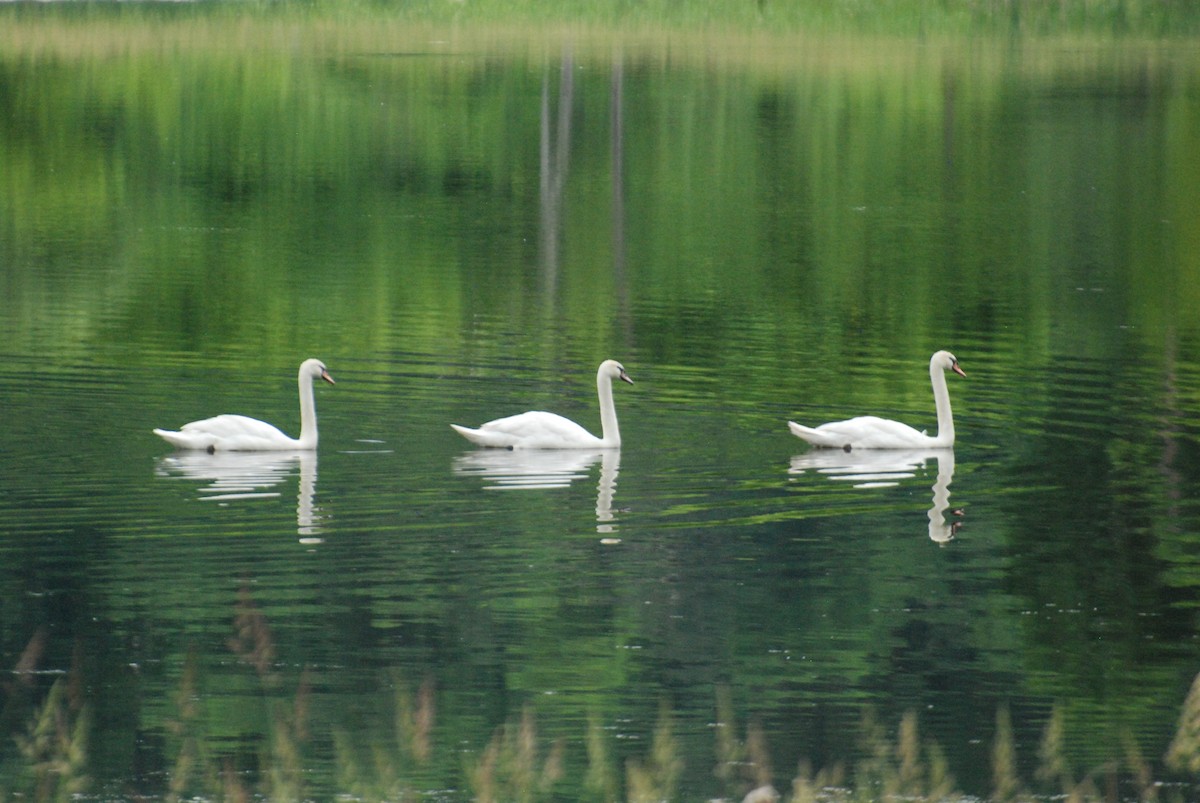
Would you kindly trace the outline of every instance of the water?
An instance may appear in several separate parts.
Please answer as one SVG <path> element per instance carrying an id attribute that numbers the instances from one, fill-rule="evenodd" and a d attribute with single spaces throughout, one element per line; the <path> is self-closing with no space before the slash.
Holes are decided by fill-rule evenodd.
<path id="1" fill-rule="evenodd" d="M 345 792 L 466 799 L 494 732 L 532 715 L 540 763 L 561 744 L 563 797 L 585 796 L 589 732 L 597 732 L 622 783 L 628 758 L 646 762 L 662 710 L 671 711 L 681 800 L 742 795 L 750 779 L 717 774 L 718 719 L 761 729 L 775 786 L 786 788 L 800 757 L 819 767 L 858 759 L 865 710 L 892 732 L 907 710 L 942 748 L 962 792 L 987 795 L 997 710 L 1011 712 L 1022 774 L 1031 785 L 1042 730 L 1057 705 L 1077 776 L 1123 756 L 1128 733 L 1164 779 L 1162 760 L 1195 670 L 1199 351 L 1194 320 L 1198 85 L 1195 55 L 1155 47 L 874 49 L 827 60 L 716 54 L 711 62 L 555 50 L 543 58 L 421 44 L 419 58 L 349 43 L 326 56 L 206 48 L 202 43 L 162 61 L 136 48 L 102 67 L 90 50 L 0 60 L 5 96 L 0 332 L 0 666 L 15 668 L 2 699 L 8 732 L 22 733 L 56 678 L 76 677 L 91 714 L 85 773 L 94 796 L 169 793 L 217 797 L 221 775 L 280 798 L 290 782 L 317 799 Z M 595 366 L 619 358 L 636 382 L 614 389 L 625 446 L 611 453 L 531 454 L 474 450 L 447 426 L 549 408 L 598 431 Z M 338 384 L 316 388 L 322 442 L 316 454 L 176 454 L 149 432 L 225 411 L 253 415 L 298 435 L 295 369 L 305 356 L 322 357 Z M 934 428 L 928 356 L 952 348 L 969 376 L 949 378 L 959 440 L 952 452 L 873 454 L 811 451 L 785 428 L 870 412 Z M 29 758 L 8 738 L 0 788 L 27 789 Z M 431 699 L 436 706 L 424 759 L 417 724 Z"/>

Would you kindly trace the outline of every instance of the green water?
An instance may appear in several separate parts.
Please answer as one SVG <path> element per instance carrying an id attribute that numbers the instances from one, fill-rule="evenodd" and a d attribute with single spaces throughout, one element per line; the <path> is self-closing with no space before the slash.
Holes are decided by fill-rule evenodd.
<path id="1" fill-rule="evenodd" d="M 492 734 L 530 712 L 540 762 L 561 749 L 560 799 L 605 798 L 589 770 L 589 733 L 621 785 L 631 761 L 648 762 L 662 710 L 671 710 L 680 799 L 737 798 L 764 775 L 786 790 L 799 760 L 854 765 L 865 710 L 890 728 L 914 710 L 964 793 L 988 795 L 997 709 L 1011 712 L 1021 772 L 1032 786 L 1039 738 L 1054 706 L 1065 714 L 1066 748 L 1078 776 L 1125 756 L 1128 735 L 1166 780 L 1162 759 L 1199 662 L 1200 480 L 1200 55 L 1186 43 L 854 39 L 641 37 L 623 41 L 471 37 L 456 31 L 283 23 L 107 17 L 45 28 L 22 6 L 0 49 L 0 641 L 0 726 L 23 735 L 56 679 L 67 679 L 84 755 L 69 773 L 92 796 L 222 796 L 222 775 L 266 796 L 465 799 L 478 792 Z M 599 432 L 593 375 L 602 359 L 621 359 L 636 383 L 615 389 L 624 443 L 618 452 L 550 455 L 476 451 L 449 429 L 529 409 L 553 409 Z M 928 355 L 951 348 L 968 375 L 949 382 L 959 440 L 950 455 L 812 454 L 785 426 L 873 413 L 934 429 Z M 149 431 L 225 412 L 256 416 L 298 435 L 295 367 L 307 356 L 323 358 L 338 384 L 316 389 L 322 442 L 315 455 L 178 455 Z M 718 731 L 731 710 L 739 738 L 760 727 L 771 769 L 719 772 Z M 0 741 L 0 790 L 34 790 L 32 753 L 9 736 Z M 436 701 L 425 755 L 412 737 L 423 699 Z"/>

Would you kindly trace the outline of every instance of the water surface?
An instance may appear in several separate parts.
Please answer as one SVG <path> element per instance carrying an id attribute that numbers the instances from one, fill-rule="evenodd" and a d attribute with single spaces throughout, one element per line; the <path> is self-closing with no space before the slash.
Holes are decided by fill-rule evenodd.
<path id="1" fill-rule="evenodd" d="M 0 522 L 0 665 L 16 668 L 4 715 L 15 734 L 56 677 L 81 676 L 92 715 L 86 772 L 94 795 L 166 794 L 191 749 L 201 758 L 180 792 L 205 797 L 222 771 L 265 793 L 282 794 L 283 776 L 312 797 L 405 788 L 433 798 L 469 798 L 494 731 L 532 715 L 541 759 L 561 744 L 563 796 L 584 796 L 590 731 L 607 744 L 612 773 L 648 756 L 663 709 L 671 711 L 683 800 L 742 795 L 752 779 L 715 771 L 718 722 L 762 730 L 775 786 L 786 789 L 798 760 L 854 763 L 864 711 L 891 729 L 912 710 L 967 794 L 988 794 L 997 710 L 1011 712 L 1022 773 L 1032 782 L 1038 739 L 1054 707 L 1065 713 L 1067 750 L 1080 775 L 1124 754 L 1127 733 L 1164 776 L 1161 760 L 1196 668 L 1200 358 L 1195 320 L 1200 224 L 1200 75 L 1194 51 L 1108 44 L 884 47 L 870 41 L 836 59 L 719 53 L 710 60 L 555 48 L 506 54 L 431 41 L 412 49 L 149 48 L 11 53 L 0 59 L 4 170 L 0 175 Z M 625 444 L 617 452 L 560 454 L 477 451 L 448 428 L 531 409 L 552 409 L 598 431 L 595 366 L 619 358 L 637 383 L 614 389 Z M 222 412 L 250 414 L 297 433 L 296 365 L 310 355 L 326 361 L 338 385 L 316 389 L 322 441 L 316 454 L 177 454 L 149 432 Z M 959 438 L 953 451 L 887 454 L 812 452 L 785 427 L 872 412 L 933 429 L 928 357 L 951 348 L 969 376 L 949 381 Z M 6 739 L 3 787 L 20 788 L 25 757 Z M 437 705 L 425 758 L 410 735 L 430 699 Z"/>

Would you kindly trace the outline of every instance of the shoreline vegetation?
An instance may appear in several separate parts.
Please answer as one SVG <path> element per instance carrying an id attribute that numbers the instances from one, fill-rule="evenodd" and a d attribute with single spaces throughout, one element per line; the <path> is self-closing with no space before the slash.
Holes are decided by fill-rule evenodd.
<path id="1" fill-rule="evenodd" d="M 791 77 L 800 74 L 869 76 L 964 66 L 989 76 L 1085 74 L 1123 63 L 1130 74 L 1191 57 L 1200 33 L 1200 2 L 1190 9 L 1175 0 L 1061 0 L 1055 15 L 1003 16 L 1004 6 L 1036 6 L 1030 2 L 944 3 L 936 14 L 925 13 L 920 2 L 883 3 L 890 13 L 847 1 L 805 4 L 822 10 L 777 21 L 761 15 L 742 16 L 730 10 L 738 3 L 712 4 L 708 13 L 641 13 L 602 15 L 585 7 L 577 17 L 539 16 L 532 4 L 515 6 L 512 14 L 467 0 L 445 0 L 441 5 L 402 9 L 391 4 L 247 4 L 171 2 L 0 3 L 0 63 L 186 61 L 227 62 L 242 57 L 286 63 L 294 60 L 431 57 L 527 59 L 530 63 L 552 63 L 565 58 L 580 64 L 634 63 L 652 67 L 682 67 Z M 1118 22 L 1098 9 L 1108 6 L 1126 8 Z M 951 14 L 946 7 L 975 8 Z"/>
<path id="2" fill-rule="evenodd" d="M 1074 769 L 1068 756 L 1068 728 L 1062 708 L 1053 706 L 1037 745 L 1019 744 L 1008 708 L 997 708 L 990 747 L 991 793 L 982 798 L 960 792 L 943 750 L 921 734 L 918 715 L 910 709 L 893 728 L 865 709 L 859 728 L 860 756 L 853 762 L 817 767 L 801 756 L 793 773 L 773 770 L 769 735 L 755 719 L 740 725 L 728 688 L 715 689 L 712 766 L 685 767 L 669 707 L 664 703 L 637 755 L 616 756 L 617 742 L 597 716 L 570 749 L 563 738 L 539 735 L 535 708 L 528 703 L 477 745 L 438 744 L 436 681 L 428 677 L 414 690 L 405 678 L 392 674 L 381 693 L 393 699 L 378 712 L 390 725 L 365 737 L 358 722 L 314 723 L 314 681 L 309 671 L 280 664 L 268 620 L 245 589 L 235 605 L 228 651 L 265 713 L 262 733 L 242 735 L 235 744 L 207 732 L 203 700 L 204 678 L 194 651 L 181 657 L 180 680 L 160 734 L 152 737 L 162 752 L 153 772 L 132 765 L 124 782 L 97 783 L 90 761 L 95 687 L 86 675 L 84 651 L 76 648 L 71 669 L 58 673 L 41 665 L 49 640 L 44 631 L 34 634 L 0 690 L 0 729 L 6 746 L 0 750 L 0 798 L 45 801 L 112 799 L 183 801 L 325 800 L 332 782 L 335 800 L 382 801 L 467 799 L 484 803 L 565 799 L 643 803 L 689 799 L 678 790 L 685 775 L 709 779 L 706 800 L 751 803 L 852 803 L 859 801 L 962 802 L 1066 801 L 1070 803 L 1110 803 L 1116 801 L 1181 801 L 1193 799 L 1200 762 L 1200 674 L 1183 702 L 1175 735 L 1162 759 L 1145 755 L 1131 733 L 1122 733 L 1110 759 L 1093 768 Z M 318 744 L 332 745 L 333 781 L 319 782 L 311 766 Z M 432 765 L 458 766 L 457 780 L 433 774 Z M 1031 754 L 1037 755 L 1034 771 L 1021 773 Z M 438 752 L 451 753 L 450 762 L 433 760 Z M 568 763 L 583 777 L 566 778 Z"/>
<path id="3" fill-rule="evenodd" d="M 845 41 L 866 36 L 884 43 L 879 59 L 921 50 L 916 45 L 959 43 L 974 49 L 990 43 L 1009 49 L 1016 43 L 1074 46 L 1097 43 L 1141 47 L 1188 43 L 1200 34 L 1200 5 L 1182 0 L 904 0 L 876 3 L 859 0 L 612 0 L 565 5 L 537 0 L 424 0 L 415 3 L 317 0 L 310 2 L 81 2 L 0 4 L 0 56 L 81 57 L 153 52 L 301 49 L 308 53 L 479 52 L 552 49 L 567 44 L 585 54 L 613 51 L 661 53 L 668 48 L 672 58 L 723 61 L 753 56 L 757 62 L 774 56 L 795 65 L 799 48 L 807 60 L 838 59 Z"/>

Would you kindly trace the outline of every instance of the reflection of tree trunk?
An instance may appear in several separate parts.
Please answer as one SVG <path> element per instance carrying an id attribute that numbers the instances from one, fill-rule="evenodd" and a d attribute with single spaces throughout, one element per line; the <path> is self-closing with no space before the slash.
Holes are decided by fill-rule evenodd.
<path id="1" fill-rule="evenodd" d="M 610 108 L 611 128 L 612 194 L 612 227 L 613 277 L 621 330 L 628 343 L 632 328 L 628 300 L 628 290 L 625 278 L 626 256 L 626 243 L 624 193 L 624 150 L 623 83 L 623 63 L 620 56 L 615 54 L 612 67 Z"/>
<path id="2" fill-rule="evenodd" d="M 573 56 L 569 49 L 564 52 L 560 73 L 557 121 L 553 131 L 550 123 L 549 72 L 544 73 L 541 104 L 540 151 L 540 259 L 543 275 L 544 290 L 551 298 L 556 288 L 560 248 L 563 195 L 569 164 L 571 111 L 573 103 Z"/>
<path id="3" fill-rule="evenodd" d="M 563 53 L 558 87 L 557 110 L 552 109 L 549 69 L 544 72 L 540 108 L 539 185 L 540 204 L 539 251 L 543 297 L 553 303 L 560 269 L 565 190 L 569 169 L 571 138 L 571 115 L 574 91 L 574 57 L 568 47 Z M 612 226 L 613 278 L 621 331 L 627 344 L 632 336 L 632 323 L 629 308 L 626 275 L 626 250 L 624 166 L 623 64 L 620 55 L 615 55 L 611 74 L 610 97 L 612 184 Z"/>
<path id="4" fill-rule="evenodd" d="M 942 93 L 942 136 L 943 158 L 946 177 L 953 177 L 955 165 L 956 117 L 956 82 L 954 74 L 947 72 L 943 74 Z"/>

